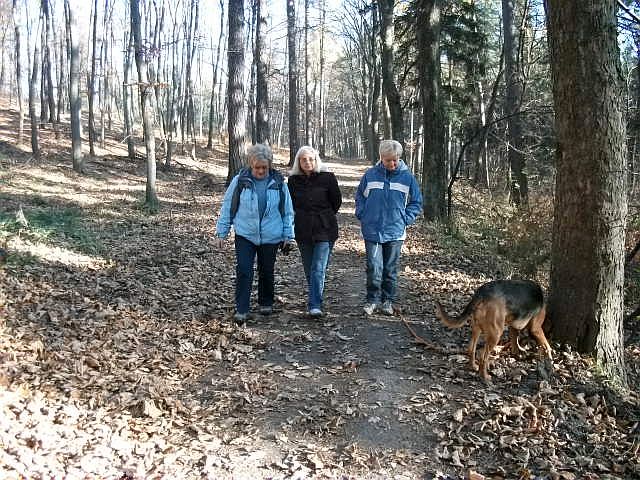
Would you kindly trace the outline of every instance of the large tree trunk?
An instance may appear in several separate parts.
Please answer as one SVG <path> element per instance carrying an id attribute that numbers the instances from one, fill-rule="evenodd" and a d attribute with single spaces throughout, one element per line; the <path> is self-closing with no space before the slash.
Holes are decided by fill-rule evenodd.
<path id="1" fill-rule="evenodd" d="M 528 202 L 528 184 L 527 177 L 524 171 L 525 159 L 523 152 L 523 122 L 519 112 L 522 99 L 522 75 L 518 60 L 518 48 L 514 6 L 518 0 L 502 0 L 505 73 L 506 92 L 505 105 L 505 113 L 507 117 L 507 143 L 508 159 L 511 173 L 510 188 L 511 201 L 517 206 L 526 206 Z"/>
<path id="2" fill-rule="evenodd" d="M 258 143 L 271 144 L 271 130 L 269 118 L 269 103 L 267 83 L 267 56 L 265 46 L 267 22 L 266 11 L 266 0 L 256 0 L 257 11 L 256 14 L 256 40 L 255 47 L 256 69 L 256 140 Z"/>
<path id="3" fill-rule="evenodd" d="M 551 293 L 549 304 L 552 339 L 574 345 L 582 352 L 593 353 L 605 372 L 625 380 L 623 349 L 623 274 L 625 228 L 627 210 L 625 180 L 625 126 L 622 97 L 622 76 L 616 33 L 616 1 L 548 0 L 549 43 L 552 61 L 552 77 L 557 129 L 556 188 L 552 250 Z"/>
<path id="4" fill-rule="evenodd" d="M 80 65 L 78 40 L 73 36 L 78 34 L 78 28 L 75 15 L 69 5 L 69 0 L 65 0 L 64 5 L 66 19 L 67 37 L 70 52 L 69 61 L 69 95 L 71 118 L 72 155 L 73 169 L 77 172 L 83 173 L 83 162 L 81 132 L 81 99 L 79 89 Z"/>
<path id="5" fill-rule="evenodd" d="M 134 40 L 135 57 L 138 74 L 138 81 L 143 123 L 143 130 L 146 153 L 147 176 L 146 189 L 146 204 L 152 211 L 158 209 L 158 201 L 156 185 L 155 132 L 154 134 L 153 114 L 151 110 L 151 97 L 153 93 L 152 87 L 148 81 L 146 52 L 143 45 L 141 31 L 141 21 L 139 7 L 139 0 L 130 0 L 131 12 L 131 28 L 133 32 Z"/>
<path id="6" fill-rule="evenodd" d="M 298 134 L 298 92 L 297 87 L 298 79 L 298 75 L 296 55 L 296 26 L 295 3 L 293 0 L 287 0 L 287 28 L 288 50 L 288 72 L 289 94 L 289 110 L 288 114 L 289 126 L 289 147 L 290 155 L 289 166 L 292 167 L 295 159 L 295 156 L 299 147 Z"/>
<path id="7" fill-rule="evenodd" d="M 440 52 L 439 44 L 440 40 L 441 20 L 440 0 L 423 0 L 417 15 L 418 35 L 418 60 L 420 79 L 421 98 L 423 113 L 423 164 L 422 183 L 424 202 L 424 214 L 429 221 L 445 219 L 446 215 L 445 187 L 446 183 L 446 170 L 444 116 L 441 95 Z"/>
<path id="8" fill-rule="evenodd" d="M 244 13 L 244 7 L 243 0 L 229 0 L 228 31 L 228 85 L 227 89 L 228 99 L 228 125 L 229 147 L 229 160 L 227 180 L 227 185 L 241 168 L 244 149 L 245 123 L 243 103 L 244 97 L 244 85 L 243 81 L 244 63 L 243 31 Z"/>
<path id="9" fill-rule="evenodd" d="M 394 78 L 394 0 L 379 0 L 379 7 L 381 27 L 380 32 L 382 43 L 381 67 L 382 73 L 382 86 L 389 112 L 391 129 L 390 136 L 400 142 L 404 148 L 405 144 L 403 122 L 403 115 L 400 94 L 397 88 Z"/>

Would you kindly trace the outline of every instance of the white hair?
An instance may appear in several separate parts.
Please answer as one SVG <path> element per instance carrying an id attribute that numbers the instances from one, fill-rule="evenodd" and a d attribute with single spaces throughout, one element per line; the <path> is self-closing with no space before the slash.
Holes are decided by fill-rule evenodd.
<path id="1" fill-rule="evenodd" d="M 273 159 L 273 154 L 271 149 L 268 145 L 264 144 L 257 144 L 249 146 L 247 153 L 247 163 L 251 166 L 251 160 L 265 162 L 271 167 Z"/>
<path id="2" fill-rule="evenodd" d="M 379 147 L 379 153 L 380 157 L 390 154 L 395 154 L 398 159 L 400 158 L 403 152 L 403 147 L 398 141 L 394 140 L 381 140 Z"/>
<path id="3" fill-rule="evenodd" d="M 314 162 L 314 166 L 313 171 L 317 173 L 317 172 L 326 171 L 326 167 L 324 166 L 317 150 L 310 146 L 302 146 L 296 153 L 293 166 L 290 171 L 290 175 L 303 175 L 304 173 L 301 169 L 299 160 L 302 155 L 307 154 L 313 158 Z"/>

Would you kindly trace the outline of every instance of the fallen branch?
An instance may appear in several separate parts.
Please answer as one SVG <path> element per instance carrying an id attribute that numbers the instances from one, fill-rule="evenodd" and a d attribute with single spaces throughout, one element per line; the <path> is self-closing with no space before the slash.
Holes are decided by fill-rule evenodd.
<path id="1" fill-rule="evenodd" d="M 440 353 L 447 354 L 457 353 L 459 350 L 453 350 L 445 348 L 439 345 L 434 342 L 429 341 L 423 338 L 416 333 L 407 321 L 403 315 L 400 316 L 402 321 L 413 337 L 415 343 Z"/>

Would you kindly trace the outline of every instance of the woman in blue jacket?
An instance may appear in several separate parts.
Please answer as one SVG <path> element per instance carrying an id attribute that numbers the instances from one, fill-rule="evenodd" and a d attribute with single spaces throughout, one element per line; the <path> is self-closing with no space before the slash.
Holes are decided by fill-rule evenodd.
<path id="1" fill-rule="evenodd" d="M 383 140 L 379 147 L 380 162 L 367 170 L 361 180 L 355 196 L 356 216 L 361 221 L 361 230 L 365 243 L 367 267 L 367 292 L 364 310 L 367 315 L 372 315 L 380 306 L 382 313 L 393 315 L 393 303 L 396 299 L 398 265 L 403 242 L 406 237 L 406 226 L 413 224 L 422 209 L 422 196 L 417 181 L 407 166 L 400 158 L 402 154 L 402 145 L 394 140 Z"/>
<path id="2" fill-rule="evenodd" d="M 248 151 L 248 160 L 249 168 L 243 168 L 232 180 L 226 191 L 216 227 L 216 245 L 222 248 L 232 226 L 235 234 L 236 272 L 235 295 L 236 311 L 233 321 L 242 326 L 248 318 L 253 277 L 254 262 L 257 255 L 258 273 L 258 296 L 259 312 L 263 315 L 270 315 L 273 309 L 274 295 L 274 269 L 277 251 L 279 247 L 288 253 L 294 238 L 292 201 L 282 175 L 271 167 L 273 155 L 271 149 L 267 145 L 258 144 L 250 147 Z"/>

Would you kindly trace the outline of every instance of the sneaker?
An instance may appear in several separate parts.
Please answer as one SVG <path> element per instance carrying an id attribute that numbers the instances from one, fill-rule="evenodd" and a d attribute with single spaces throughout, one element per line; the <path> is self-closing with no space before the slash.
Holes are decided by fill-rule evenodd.
<path id="1" fill-rule="evenodd" d="M 272 306 L 260 306 L 259 308 L 259 312 L 261 315 L 268 316 L 272 314 L 273 313 L 273 309 Z"/>
<path id="2" fill-rule="evenodd" d="M 386 301 L 381 305 L 381 310 L 384 314 L 389 315 L 393 315 L 394 313 L 394 309 L 391 301 Z"/>
<path id="3" fill-rule="evenodd" d="M 376 310 L 378 306 L 376 303 L 366 303 L 363 309 L 366 315 L 372 315 Z"/>
<path id="4" fill-rule="evenodd" d="M 241 326 L 245 325 L 246 321 L 247 321 L 248 315 L 247 313 L 240 313 L 236 312 L 233 317 L 234 322 L 237 326 Z"/>
<path id="5" fill-rule="evenodd" d="M 312 317 L 320 317 L 324 314 L 323 313 L 319 308 L 311 308 L 309 311 L 309 315 Z"/>

